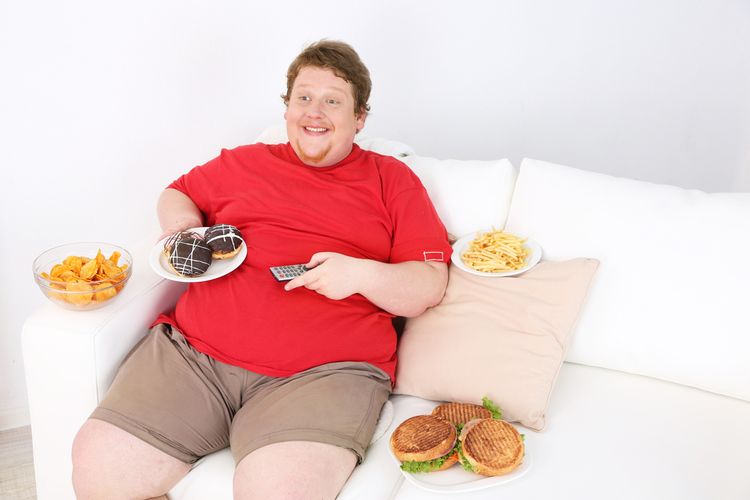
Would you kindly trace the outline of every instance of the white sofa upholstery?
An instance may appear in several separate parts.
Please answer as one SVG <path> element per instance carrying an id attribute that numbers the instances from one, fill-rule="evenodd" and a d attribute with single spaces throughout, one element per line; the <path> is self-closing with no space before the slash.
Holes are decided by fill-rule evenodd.
<path id="1" fill-rule="evenodd" d="M 526 160 L 521 168 L 513 199 L 517 171 L 506 161 L 466 164 L 417 157 L 403 144 L 360 141 L 405 159 L 424 181 L 441 215 L 462 233 L 473 216 L 460 212 L 488 200 L 474 229 L 504 225 L 531 235 L 545 248 L 545 258 L 597 257 L 601 262 L 601 274 L 582 313 L 569 355 L 561 370 L 547 411 L 547 425 L 543 432 L 524 430 L 531 465 L 527 473 L 512 482 L 454 497 L 474 499 L 696 499 L 747 500 L 750 496 L 750 401 L 750 362 L 750 328 L 745 320 L 750 278 L 750 264 L 718 265 L 723 277 L 717 277 L 708 269 L 689 269 L 690 279 L 681 278 L 678 266 L 691 255 L 721 255 L 722 244 L 746 256 L 750 246 L 740 221 L 750 210 L 750 193 L 723 197 L 652 185 Z M 148 240 L 130 249 L 135 257 L 134 276 L 119 298 L 106 308 L 84 313 L 67 311 L 48 303 L 26 319 L 23 338 L 32 427 L 38 498 L 42 500 L 72 499 L 70 445 L 78 428 L 106 391 L 119 363 L 159 311 L 172 307 L 183 286 L 159 278 L 147 268 Z M 446 495 L 425 490 L 404 477 L 388 452 L 388 436 L 408 416 L 429 412 L 436 402 L 399 394 L 389 401 L 392 418 L 382 421 L 384 432 L 371 444 L 365 461 L 356 468 L 339 499 L 440 499 Z M 606 190 L 613 185 L 636 204 L 640 196 L 654 204 L 662 192 L 665 200 L 685 197 L 695 220 L 725 212 L 721 227 L 704 246 L 681 246 L 679 206 L 634 208 L 631 215 L 620 213 L 616 199 L 597 200 L 591 216 L 585 218 L 587 192 L 561 194 L 567 183 Z M 169 494 L 173 500 L 231 499 L 233 461 L 227 449 L 204 458 Z M 628 240 L 606 225 L 609 220 L 643 238 L 632 216 L 642 217 L 650 255 L 663 261 L 661 266 L 648 261 L 646 271 L 615 251 Z M 449 177 L 472 173 L 472 168 L 488 171 L 493 183 L 449 182 Z M 660 213 L 670 237 L 661 237 L 647 221 Z M 641 290 L 633 290 L 636 277 L 643 281 Z M 607 219 L 607 203 L 615 205 Z"/>

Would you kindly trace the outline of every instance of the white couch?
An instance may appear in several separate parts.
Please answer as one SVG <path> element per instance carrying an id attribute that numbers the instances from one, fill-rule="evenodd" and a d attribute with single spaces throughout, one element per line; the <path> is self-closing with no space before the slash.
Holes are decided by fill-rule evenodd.
<path id="1" fill-rule="evenodd" d="M 608 176 L 526 159 L 518 170 L 505 160 L 490 162 L 441 161 L 417 156 L 403 144 L 359 138 L 362 145 L 404 158 L 423 180 L 450 232 L 459 235 L 494 225 L 529 235 L 543 246 L 545 260 L 592 257 L 601 261 L 547 408 L 544 431 L 523 430 L 533 463 L 526 473 L 512 482 L 473 492 L 454 493 L 454 497 L 476 499 L 695 499 L 746 500 L 750 498 L 750 337 L 748 309 L 750 305 L 750 194 L 710 194 Z M 24 324 L 23 343 L 31 417 L 38 498 L 45 500 L 72 499 L 70 449 L 75 432 L 106 391 L 121 360 L 159 311 L 172 307 L 183 285 L 158 278 L 147 266 L 148 242 L 130 245 L 135 258 L 134 275 L 120 297 L 106 308 L 80 314 L 48 304 L 36 311 Z M 388 453 L 388 436 L 405 417 L 429 412 L 436 403 L 409 395 L 394 395 L 384 410 L 379 430 L 364 462 L 356 468 L 339 499 L 437 499 L 447 497 L 407 481 Z M 233 458 L 226 449 L 203 459 L 169 494 L 179 500 L 231 499 Z"/>

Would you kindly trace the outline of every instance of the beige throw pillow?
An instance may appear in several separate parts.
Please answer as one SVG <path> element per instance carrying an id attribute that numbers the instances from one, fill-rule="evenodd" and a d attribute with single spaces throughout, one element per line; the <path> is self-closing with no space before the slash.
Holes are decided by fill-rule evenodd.
<path id="1" fill-rule="evenodd" d="M 541 430 L 545 424 L 545 413 L 551 393 L 591 280 L 599 264 L 595 259 L 579 258 L 562 262 L 543 261 L 526 273 L 513 277 L 483 277 L 472 275 L 451 266 L 447 292 L 442 302 L 418 317 L 408 319 L 399 344 L 399 361 L 394 392 L 433 400 L 481 403 L 482 396 L 487 396 L 500 406 L 506 420 L 513 421 L 535 430 Z"/>

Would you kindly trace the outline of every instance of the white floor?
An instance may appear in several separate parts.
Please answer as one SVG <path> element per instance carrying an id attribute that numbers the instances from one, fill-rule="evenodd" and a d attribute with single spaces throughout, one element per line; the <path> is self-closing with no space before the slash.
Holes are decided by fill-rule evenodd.
<path id="1" fill-rule="evenodd" d="M 30 426 L 26 426 L 0 432 L 0 500 L 36 500 L 36 495 L 34 476 L 33 461 Z"/>

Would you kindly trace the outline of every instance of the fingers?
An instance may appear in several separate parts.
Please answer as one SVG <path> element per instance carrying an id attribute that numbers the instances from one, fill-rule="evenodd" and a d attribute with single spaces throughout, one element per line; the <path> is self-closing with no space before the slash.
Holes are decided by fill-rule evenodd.
<path id="1" fill-rule="evenodd" d="M 194 218 L 181 218 L 176 220 L 171 224 L 166 227 L 162 226 L 163 232 L 159 238 L 158 242 L 159 241 L 167 237 L 177 233 L 191 229 L 191 228 L 200 227 L 203 223 L 199 220 Z"/>
<path id="2" fill-rule="evenodd" d="M 306 273 L 301 276 L 299 276 L 286 283 L 283 288 L 287 291 L 292 290 L 301 286 L 305 286 L 305 282 L 303 280 L 304 276 L 305 278 Z"/>
<path id="3" fill-rule="evenodd" d="M 334 254 L 330 252 L 318 252 L 312 256 L 309 262 L 304 265 L 308 270 L 308 271 L 285 284 L 284 289 L 288 291 L 303 286 L 307 287 L 308 289 L 315 290 L 312 285 L 317 279 L 319 273 L 314 273 L 313 270 L 329 258 Z"/>
<path id="4" fill-rule="evenodd" d="M 334 254 L 331 252 L 319 252 L 312 255 L 310 261 L 305 265 L 309 270 L 319 265 L 330 258 Z"/>
<path id="5" fill-rule="evenodd" d="M 291 280 L 284 285 L 284 289 L 287 291 L 303 286 L 309 289 L 314 290 L 316 289 L 315 284 L 317 280 L 317 277 L 309 274 L 310 271 L 306 272 L 306 273 Z"/>
<path id="6" fill-rule="evenodd" d="M 303 286 L 309 289 L 325 295 L 327 294 L 322 292 L 321 288 L 327 288 L 330 286 L 323 283 L 330 283 L 330 279 L 326 278 L 326 274 L 330 274 L 334 268 L 330 268 L 331 264 L 323 266 L 326 261 L 340 255 L 334 252 L 318 252 L 313 255 L 308 263 L 304 264 L 308 271 L 285 284 L 284 289 L 287 291 Z"/>
<path id="7" fill-rule="evenodd" d="M 186 229 L 180 229 L 176 230 L 169 230 L 161 234 L 158 239 L 157 242 L 181 232 L 185 230 Z"/>
<path id="8" fill-rule="evenodd" d="M 158 237 L 157 242 L 162 240 L 175 233 L 173 232 L 164 232 Z"/>

